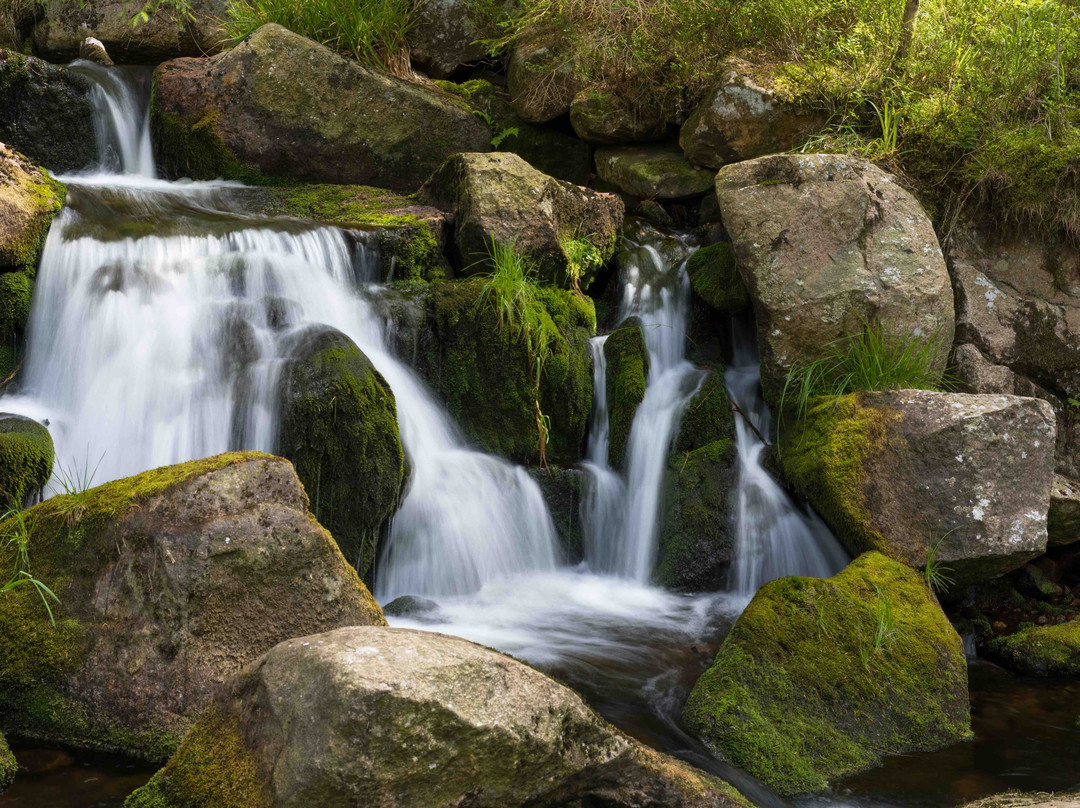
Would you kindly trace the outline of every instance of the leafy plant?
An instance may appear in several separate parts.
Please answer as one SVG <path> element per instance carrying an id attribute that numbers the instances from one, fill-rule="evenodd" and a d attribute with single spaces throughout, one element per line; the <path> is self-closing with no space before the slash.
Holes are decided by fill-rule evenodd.
<path id="1" fill-rule="evenodd" d="M 0 516 L 0 522 L 4 527 L 0 537 L 0 559 L 3 559 L 7 573 L 0 577 L 0 595 L 6 594 L 20 587 L 28 586 L 33 587 L 41 598 L 51 622 L 55 623 L 50 601 L 59 604 L 59 599 L 48 586 L 33 576 L 30 570 L 29 553 L 29 531 L 22 510 L 12 509 Z"/>
<path id="2" fill-rule="evenodd" d="M 136 27 L 141 24 L 147 23 L 153 15 L 163 10 L 172 9 L 175 13 L 177 25 L 182 28 L 187 22 L 195 20 L 192 0 L 148 0 L 133 16 L 131 20 L 132 27 Z"/>
<path id="3" fill-rule="evenodd" d="M 603 263 L 603 258 L 599 249 L 592 243 L 586 239 L 570 239 L 560 243 L 567 260 L 567 269 L 572 288 L 581 294 L 580 282 L 581 278 L 599 269 Z"/>
<path id="4" fill-rule="evenodd" d="M 519 131 L 518 127 L 505 127 L 494 134 L 490 142 L 491 147 L 494 149 L 498 149 L 503 142 L 508 138 L 512 137 L 516 137 L 519 135 Z"/>

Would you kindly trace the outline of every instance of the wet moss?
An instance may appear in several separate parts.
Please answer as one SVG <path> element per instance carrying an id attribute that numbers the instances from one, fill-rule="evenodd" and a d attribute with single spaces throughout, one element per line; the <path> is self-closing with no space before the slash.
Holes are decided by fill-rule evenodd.
<path id="1" fill-rule="evenodd" d="M 18 770 L 18 764 L 3 735 L 0 733 L 0 794 L 3 794 L 12 783 Z"/>
<path id="2" fill-rule="evenodd" d="M 990 642 L 988 648 L 990 655 L 1008 667 L 1024 674 L 1058 676 L 1080 676 L 1080 621 L 1074 621 L 1051 626 L 1029 626 L 1009 636 L 996 638 Z"/>
<path id="3" fill-rule="evenodd" d="M 644 398 L 649 370 L 649 359 L 640 320 L 635 317 L 623 322 L 604 343 L 604 353 L 607 364 L 607 397 L 609 412 L 609 463 L 614 468 L 624 467 L 626 450 L 634 418 L 638 407 Z"/>
<path id="4" fill-rule="evenodd" d="M 18 509 L 39 493 L 48 481 L 52 473 L 54 458 L 54 446 L 48 429 L 35 421 L 18 417 L 0 418 L 0 507 Z"/>
<path id="5" fill-rule="evenodd" d="M 966 664 L 961 641 L 918 573 L 877 553 L 866 553 L 832 579 L 783 578 L 762 587 L 725 640 L 712 666 L 695 685 L 684 711 L 684 721 L 720 755 L 786 796 L 823 790 L 831 780 L 874 766 L 886 754 L 936 749 L 971 737 Z"/>
<path id="6" fill-rule="evenodd" d="M 32 275 L 36 268 L 52 220 L 63 207 L 66 196 L 66 188 L 46 171 L 24 160 L 24 172 L 17 172 L 12 186 L 0 187 L 0 206 L 11 205 L 23 215 L 19 216 L 26 224 L 13 231 L 7 231 L 0 223 L 0 270 L 22 270 Z M 0 160 L 5 156 L 0 151 Z"/>
<path id="7" fill-rule="evenodd" d="M 723 242 L 698 249 L 688 260 L 687 269 L 694 292 L 711 307 L 720 312 L 732 315 L 742 314 L 750 309 L 750 297 L 745 285 L 737 270 L 734 254 L 729 243 Z"/>

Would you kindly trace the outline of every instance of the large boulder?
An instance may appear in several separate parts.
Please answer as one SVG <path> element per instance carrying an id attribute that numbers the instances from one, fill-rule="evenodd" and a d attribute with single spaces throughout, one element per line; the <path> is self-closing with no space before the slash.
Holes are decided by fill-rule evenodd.
<path id="1" fill-rule="evenodd" d="M 946 266 L 932 224 L 917 201 L 892 177 L 867 160 L 846 155 L 776 155 L 726 166 L 716 176 L 716 190 L 723 219 L 756 313 L 765 395 L 775 398 L 792 364 L 818 359 L 827 343 L 860 330 L 867 322 L 878 321 L 892 334 L 935 340 L 939 348 L 934 365 L 943 371 L 954 332 L 953 292 Z"/>
<path id="2" fill-rule="evenodd" d="M 372 568 L 383 530 L 396 508 L 405 477 L 405 458 L 399 435 L 395 400 L 392 390 L 367 357 L 346 335 L 330 327 L 314 326 L 294 336 L 280 380 L 279 453 L 292 462 L 313 503 L 313 515 L 329 529 L 347 559 L 364 578 Z"/>
<path id="3" fill-rule="evenodd" d="M 691 255 L 687 262 L 687 272 L 694 292 L 700 299 L 717 312 L 729 315 L 737 315 L 745 313 L 750 309 L 751 301 L 744 282 L 739 273 L 733 251 L 729 242 L 720 242 L 700 248 Z"/>
<path id="4" fill-rule="evenodd" d="M 3 512 L 24 507 L 41 498 L 45 487 L 53 473 L 54 455 L 54 445 L 48 429 L 40 423 L 25 417 L 0 412 L 0 508 Z"/>
<path id="5" fill-rule="evenodd" d="M 583 140 L 595 143 L 608 144 L 632 143 L 657 139 L 662 136 L 666 127 L 665 117 L 659 109 L 643 109 L 637 108 L 618 95 L 596 87 L 591 87 L 580 92 L 574 97 L 569 110 L 571 123 L 576 134 Z"/>
<path id="6" fill-rule="evenodd" d="M 433 78 L 444 80 L 460 68 L 483 59 L 488 53 L 481 40 L 497 38 L 501 32 L 498 26 L 478 13 L 472 4 L 463 0 L 419 0 L 413 11 L 413 21 L 408 36 L 412 63 Z"/>
<path id="7" fill-rule="evenodd" d="M 830 781 L 875 766 L 885 755 L 937 749 L 971 737 L 966 664 L 962 642 L 918 573 L 877 553 L 867 553 L 830 579 L 794 578 L 775 579 L 760 589 L 725 639 L 711 668 L 695 683 L 682 719 L 718 754 L 785 796 L 823 790 Z"/>
<path id="8" fill-rule="evenodd" d="M 308 499 L 288 461 L 257 453 L 233 453 L 154 470 L 79 493 L 54 497 L 4 524 L 3 531 L 26 531 L 33 574 L 56 594 L 53 625 L 39 592 L 27 585 L 0 597 L 0 726 L 7 733 L 48 743 L 119 752 L 151 760 L 164 760 L 225 679 L 284 639 L 347 625 L 385 625 L 381 611 L 329 535 L 308 511 Z"/>
<path id="9" fill-rule="evenodd" d="M 703 195 L 713 187 L 714 173 L 691 164 L 676 147 L 664 145 L 646 146 L 627 146 L 598 149 L 595 155 L 598 176 L 627 194 L 638 198 L 674 200 Z"/>
<path id="10" fill-rule="evenodd" d="M 22 270 L 34 272 L 52 220 L 64 205 L 65 188 L 45 171 L 9 146 L 0 143 L 0 273 Z"/>
<path id="11" fill-rule="evenodd" d="M 747 65 L 730 60 L 723 70 L 722 79 L 707 91 L 700 103 L 686 120 L 680 131 L 680 143 L 687 157 L 696 164 L 717 169 L 726 164 L 753 159 L 764 155 L 788 151 L 802 142 L 825 123 L 826 117 L 823 113 L 785 101 L 767 76 L 749 69 Z"/>
<path id="12" fill-rule="evenodd" d="M 1025 627 L 1013 634 L 991 640 L 987 648 L 989 655 L 1009 668 L 1023 674 L 1045 676 L 1080 676 L 1080 621 L 1074 620 L 1054 625 Z"/>
<path id="13" fill-rule="evenodd" d="M 85 168 L 95 161 L 97 153 L 93 106 L 90 100 L 91 85 L 88 79 L 69 69 L 52 65 L 45 61 L 9 50 L 0 50 L 0 137 L 0 141 L 54 172 L 69 172 Z"/>
<path id="14" fill-rule="evenodd" d="M 431 385 L 476 447 L 519 462 L 538 463 L 542 457 L 537 407 L 547 417 L 546 460 L 557 464 L 578 462 L 592 404 L 592 367 L 588 341 L 595 331 L 595 313 L 590 297 L 549 287 L 539 287 L 526 315 L 534 321 L 535 339 L 545 340 L 549 354 L 540 369 L 539 388 L 536 383 L 536 362 L 522 334 L 500 319 L 496 301 L 482 279 L 435 284 L 426 298 L 428 328 L 417 353 L 417 369 Z"/>
<path id="15" fill-rule="evenodd" d="M 137 64 L 154 63 L 183 56 L 197 56 L 216 53 L 223 47 L 226 38 L 222 27 L 227 16 L 225 0 L 195 0 L 190 4 L 191 18 L 178 19 L 176 8 L 164 2 L 145 21 L 135 22 L 135 18 L 142 5 L 121 0 L 88 0 L 81 2 L 66 0 L 46 0 L 42 5 L 41 15 L 32 32 L 36 54 L 54 61 L 69 60 L 80 57 L 80 46 L 85 38 L 92 37 L 100 41 L 111 56 L 118 62 Z"/>
<path id="16" fill-rule="evenodd" d="M 386 808 L 447 808 L 464 805 L 480 808 L 551 807 L 569 805 L 602 805 L 611 807 L 730 808 L 750 805 L 729 785 L 649 749 L 618 732 L 589 709 L 577 694 L 533 669 L 499 653 L 457 638 L 427 632 L 385 628 L 349 628 L 281 643 L 230 683 L 205 713 L 166 767 L 127 800 L 127 808 L 301 808 L 305 806 L 377 805 Z"/>
<path id="17" fill-rule="evenodd" d="M 455 99 L 435 87 L 414 83 L 370 70 L 320 44 L 273 24 L 264 25 L 231 51 L 206 59 L 179 59 L 160 65 L 155 73 L 151 121 L 159 164 L 168 175 L 200 178 L 227 177 L 247 180 L 263 175 L 315 182 L 371 184 L 396 190 L 416 190 L 452 153 L 487 151 L 490 138 L 486 125 Z"/>
<path id="18" fill-rule="evenodd" d="M 609 464 L 614 468 L 622 468 L 625 463 L 625 455 L 635 414 L 644 397 L 647 384 L 650 363 L 640 319 L 634 316 L 620 324 L 605 340 L 603 349 L 606 366 L 606 399 L 608 403 L 609 438 L 608 443 Z"/>
<path id="19" fill-rule="evenodd" d="M 915 390 L 860 394 L 818 401 L 804 416 L 781 430 L 780 456 L 787 479 L 821 514 L 852 553 L 875 549 L 914 567 L 925 567 L 929 555 L 949 568 L 948 575 L 959 585 L 982 582 L 1010 571 L 1046 551 L 1047 515 L 1054 472 L 1055 416 L 1047 403 L 1038 399 L 998 395 L 946 394 Z"/>
<path id="20" fill-rule="evenodd" d="M 546 123 L 568 112 L 575 97 L 583 88 L 583 82 L 576 73 L 574 64 L 559 36 L 551 32 L 541 32 L 518 42 L 515 46 L 508 65 L 507 83 L 515 109 L 523 119 L 531 123 Z"/>
<path id="21" fill-rule="evenodd" d="M 492 241 L 511 246 L 526 257 L 538 278 L 564 287 L 575 285 L 585 289 L 602 266 L 613 257 L 624 211 L 623 203 L 614 195 L 594 192 L 547 176 L 514 154 L 490 153 L 482 154 L 458 154 L 448 159 L 421 189 L 421 198 L 455 214 L 455 230 L 451 256 L 456 268 L 467 275 L 492 271 L 490 256 Z M 586 262 L 575 261 L 575 244 L 584 246 L 592 258 Z"/>

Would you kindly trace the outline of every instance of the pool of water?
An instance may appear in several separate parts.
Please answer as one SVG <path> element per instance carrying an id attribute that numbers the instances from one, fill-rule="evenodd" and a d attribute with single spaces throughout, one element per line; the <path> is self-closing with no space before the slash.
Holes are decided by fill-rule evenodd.
<path id="1" fill-rule="evenodd" d="M 14 751 L 20 767 L 14 783 L 6 793 L 0 796 L 0 808 L 122 808 L 124 800 L 130 793 L 147 782 L 154 771 L 144 764 L 123 760 L 110 756 L 74 753 L 59 750 L 15 746 Z"/>

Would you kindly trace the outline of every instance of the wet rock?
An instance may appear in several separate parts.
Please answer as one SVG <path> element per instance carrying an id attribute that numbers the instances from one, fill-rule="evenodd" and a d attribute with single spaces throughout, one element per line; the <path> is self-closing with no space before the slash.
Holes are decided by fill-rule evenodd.
<path id="1" fill-rule="evenodd" d="M 696 164 L 717 169 L 726 164 L 752 159 L 768 154 L 790 151 L 825 124 L 826 115 L 782 100 L 766 76 L 751 77 L 749 66 L 731 60 L 720 81 L 709 90 L 680 129 L 680 144 L 688 159 Z"/>
<path id="2" fill-rule="evenodd" d="M 1022 674 L 1044 676 L 1080 676 L 1080 621 L 1074 621 L 1051 626 L 1034 626 L 1022 629 L 1012 635 L 996 638 L 990 642 L 987 650 L 991 657 L 1005 666 Z"/>
<path id="3" fill-rule="evenodd" d="M 568 112 L 577 93 L 583 89 L 581 80 L 574 74 L 574 65 L 563 49 L 557 36 L 546 32 L 516 43 L 508 67 L 507 82 L 514 108 L 523 119 L 531 123 L 546 123 Z"/>
<path id="4" fill-rule="evenodd" d="M 0 599 L 0 724 L 11 734 L 52 744 L 118 752 L 151 760 L 164 760 L 224 680 L 284 639 L 347 625 L 385 625 L 381 611 L 327 533 L 308 512 L 308 499 L 288 461 L 257 453 L 235 453 L 158 469 L 98 487 L 76 496 L 56 496 L 25 512 L 33 574 L 56 594 L 54 626 L 36 589 L 23 586 Z"/>
<path id="5" fill-rule="evenodd" d="M 603 144 L 616 144 L 640 142 L 657 139 L 663 135 L 666 125 L 663 114 L 657 109 L 647 110 L 635 109 L 622 98 L 600 88 L 591 87 L 579 92 L 571 103 L 569 111 L 571 123 L 575 132 L 584 141 Z"/>
<path id="6" fill-rule="evenodd" d="M 580 562 L 584 557 L 584 539 L 581 516 L 582 499 L 586 491 L 587 473 L 577 468 L 562 468 L 549 465 L 543 469 L 537 468 L 528 470 L 530 475 L 540 488 L 548 507 L 565 562 L 572 564 Z"/>
<path id="7" fill-rule="evenodd" d="M 965 804 L 962 808 L 1080 808 L 1080 795 L 1071 794 L 1028 793 L 1006 792 Z"/>
<path id="8" fill-rule="evenodd" d="M 185 56 L 200 56 L 216 53 L 223 48 L 225 38 L 222 24 L 227 18 L 225 0 L 195 0 L 191 5 L 192 20 L 178 20 L 176 9 L 164 4 L 145 21 L 133 25 L 133 19 L 142 6 L 118 0 L 91 0 L 75 3 L 64 0 L 46 0 L 43 4 L 43 14 L 33 30 L 34 48 L 39 55 L 55 61 L 90 57 L 83 55 L 82 45 L 86 38 L 96 39 L 119 63 L 144 64 Z"/>
<path id="9" fill-rule="evenodd" d="M 93 120 L 93 108 L 88 96 L 92 87 L 86 78 L 67 68 L 57 67 L 39 59 L 8 50 L 0 50 L 0 130 L 0 141 L 53 172 L 61 173 L 79 170 L 91 165 L 96 159 L 96 137 Z"/>
<path id="10" fill-rule="evenodd" d="M 633 210 L 634 215 L 642 218 L 654 227 L 672 231 L 678 227 L 675 220 L 662 204 L 654 200 L 648 199 L 638 203 Z"/>
<path id="11" fill-rule="evenodd" d="M 829 782 L 876 765 L 886 755 L 937 749 L 971 737 L 966 664 L 962 642 L 919 573 L 878 553 L 866 553 L 830 579 L 782 578 L 762 586 L 727 636 L 711 668 L 696 682 L 682 718 L 716 753 L 755 776 L 784 796 L 824 790 Z"/>
<path id="12" fill-rule="evenodd" d="M 382 531 L 395 509 L 406 478 L 404 453 L 399 437 L 396 404 L 392 390 L 361 350 L 344 333 L 325 326 L 314 326 L 300 333 L 289 348 L 279 387 L 281 396 L 279 452 L 294 464 L 297 474 L 312 500 L 312 512 L 331 532 L 348 561 L 356 567 L 361 576 L 367 576 L 373 565 Z"/>
<path id="13" fill-rule="evenodd" d="M 484 22 L 473 10 L 471 5 L 463 0 L 421 0 L 413 12 L 413 22 L 408 35 L 412 63 L 433 78 L 445 79 L 461 67 L 480 61 L 487 56 L 487 51 L 479 41 L 498 37 L 501 31 L 493 22 Z"/>
<path id="14" fill-rule="evenodd" d="M 440 607 L 435 601 L 417 596 L 406 595 L 398 597 L 383 607 L 384 614 L 389 617 L 404 617 L 415 618 L 434 617 L 438 612 Z"/>
<path id="15" fill-rule="evenodd" d="M 1069 544 L 1080 541 L 1080 484 L 1060 475 L 1055 475 L 1048 514 L 1048 546 Z"/>
<path id="16" fill-rule="evenodd" d="M 731 786 L 629 739 L 598 717 L 574 692 L 509 657 L 458 638 L 405 629 L 349 628 L 281 643 L 234 680 L 207 711 L 165 768 L 127 801 L 128 808 L 207 808 L 236 807 L 289 808 L 354 804 L 360 794 L 364 802 L 389 808 L 436 808 L 467 804 L 479 808 L 551 807 L 569 805 L 601 805 L 619 808 L 663 805 L 672 808 L 731 808 L 749 805 Z"/>
<path id="17" fill-rule="evenodd" d="M 595 156 L 598 175 L 624 192 L 637 198 L 678 199 L 702 195 L 712 188 L 714 177 L 713 172 L 693 166 L 674 146 L 660 145 L 656 146 L 634 146 L 598 149 Z"/>
<path id="18" fill-rule="evenodd" d="M 166 174 L 199 178 L 225 177 L 247 179 L 264 175 L 313 182 L 374 185 L 399 190 L 415 191 L 451 153 L 487 151 L 491 139 L 486 125 L 454 99 L 438 89 L 372 71 L 326 47 L 269 23 L 228 52 L 206 59 L 179 59 L 160 65 L 156 71 L 151 122 L 159 161 Z"/>
<path id="19" fill-rule="evenodd" d="M 99 40 L 93 37 L 87 37 L 79 44 L 79 58 L 93 62 L 105 66 L 113 66 L 114 62 L 110 57 L 103 43 Z"/>
<path id="20" fill-rule="evenodd" d="M 852 553 L 875 549 L 917 568 L 925 565 L 931 547 L 957 585 L 982 582 L 1018 568 L 1045 552 L 1047 511 L 1053 479 L 1055 422 L 1050 406 L 1039 399 L 1010 396 L 950 394 L 905 390 L 892 392 L 862 393 L 822 401 L 781 432 L 781 458 L 787 478 L 813 505 Z"/>
<path id="21" fill-rule="evenodd" d="M 22 416 L 0 412 L 0 507 L 5 512 L 11 509 L 20 509 L 39 500 L 53 472 L 54 456 L 54 445 L 48 429 L 39 422 Z"/>
<path id="22" fill-rule="evenodd" d="M 687 271 L 695 294 L 717 312 L 730 315 L 738 315 L 746 312 L 750 309 L 751 301 L 744 282 L 739 274 L 733 252 L 729 243 L 721 242 L 698 249 L 687 261 Z"/>
<path id="23" fill-rule="evenodd" d="M 12 783 L 18 770 L 18 764 L 3 735 L 0 733 L 0 795 L 2 795 Z"/>
<path id="24" fill-rule="evenodd" d="M 621 323 L 608 337 L 604 344 L 604 354 L 607 365 L 606 379 L 609 416 L 609 463 L 612 468 L 619 469 L 625 467 L 625 454 L 635 414 L 644 397 L 649 373 L 649 358 L 640 319 L 633 317 Z"/>
<path id="25" fill-rule="evenodd" d="M 886 173 L 867 160 L 843 155 L 775 155 L 723 167 L 717 176 L 716 190 L 724 223 L 756 311 L 765 395 L 775 399 L 792 364 L 817 359 L 829 342 L 858 331 L 868 322 L 877 321 L 887 333 L 935 340 L 939 348 L 935 366 L 944 371 L 954 332 L 953 291 L 932 224 L 915 198 Z"/>
<path id="26" fill-rule="evenodd" d="M 538 278 L 566 288 L 576 285 L 584 290 L 602 267 L 613 256 L 624 211 L 623 203 L 617 197 L 584 189 L 547 176 L 513 154 L 491 153 L 487 154 L 459 154 L 450 158 L 421 189 L 420 198 L 454 214 L 455 229 L 451 252 L 455 269 L 464 274 L 488 273 L 492 268 L 490 253 L 492 241 L 512 247 L 526 257 Z M 586 261 L 575 255 L 575 244 L 586 249 Z"/>
<path id="27" fill-rule="evenodd" d="M 1056 594 L 1055 586 L 1038 567 L 1032 564 L 1027 564 L 1010 577 L 1014 582 L 1016 589 L 1023 594 L 1033 598 L 1042 599 L 1052 598 Z"/>

